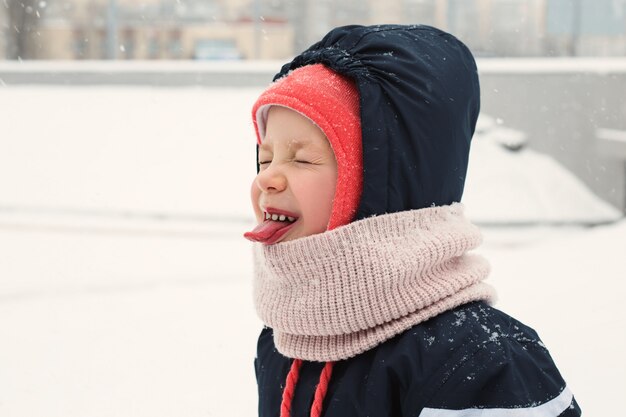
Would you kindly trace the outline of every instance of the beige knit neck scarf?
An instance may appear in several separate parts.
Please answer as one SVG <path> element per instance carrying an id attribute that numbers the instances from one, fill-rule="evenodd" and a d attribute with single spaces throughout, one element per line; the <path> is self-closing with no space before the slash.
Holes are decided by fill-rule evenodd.
<path id="1" fill-rule="evenodd" d="M 466 254 L 481 243 L 480 231 L 463 216 L 463 205 L 456 203 L 450 206 L 434 207 L 371 217 L 316 235 L 273 245 L 255 244 L 255 276 L 254 295 L 257 312 L 265 324 L 273 328 L 276 347 L 284 356 L 314 361 L 334 361 L 349 358 L 370 349 L 417 324 L 454 307 L 475 300 L 493 301 L 495 291 L 482 281 L 489 273 L 489 265 L 481 256 Z"/>

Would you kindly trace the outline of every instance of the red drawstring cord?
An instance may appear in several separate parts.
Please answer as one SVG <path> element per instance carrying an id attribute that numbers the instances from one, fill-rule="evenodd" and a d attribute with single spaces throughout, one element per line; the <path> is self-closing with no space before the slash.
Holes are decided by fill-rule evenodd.
<path id="1" fill-rule="evenodd" d="M 323 403 L 324 399 L 325 398 L 332 373 L 333 367 L 334 362 L 326 362 L 324 368 L 321 373 L 319 383 L 316 389 L 315 393 L 314 400 L 311 411 L 311 417 L 317 417 L 321 416 Z"/>
<path id="2" fill-rule="evenodd" d="M 287 376 L 286 385 L 283 393 L 280 417 L 290 417 L 291 406 L 296 385 L 299 378 L 299 372 L 302 365 L 302 360 L 298 359 L 294 359 L 290 370 Z M 334 362 L 326 362 L 321 374 L 319 382 L 316 388 L 310 416 L 313 417 L 317 417 L 321 416 L 323 402 L 327 392 L 328 387 L 332 374 Z"/>
<path id="3" fill-rule="evenodd" d="M 290 417 L 291 406 L 296 384 L 299 377 L 299 371 L 302 364 L 302 361 L 298 359 L 294 359 L 290 370 L 287 376 L 285 388 L 283 392 L 280 417 Z"/>

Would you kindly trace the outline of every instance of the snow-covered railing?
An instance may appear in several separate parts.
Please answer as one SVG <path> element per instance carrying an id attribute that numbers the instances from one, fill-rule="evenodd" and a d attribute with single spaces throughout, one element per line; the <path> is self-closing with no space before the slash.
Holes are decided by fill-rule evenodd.
<path id="1" fill-rule="evenodd" d="M 287 59 L 279 61 L 94 61 L 0 61 L 0 85 L 29 84 L 93 85 L 105 84 L 114 85 L 150 85 L 173 86 L 195 85 L 204 86 L 265 86 Z M 481 75 L 544 74 L 626 74 L 626 58 L 484 58 L 476 60 Z"/>
<path id="2" fill-rule="evenodd" d="M 566 57 L 540 58 L 487 58 L 477 59 L 477 63 L 478 69 L 481 74 L 575 74 L 586 73 L 603 75 L 607 74 L 626 73 L 626 58 L 618 57 L 599 58 L 589 57 Z"/>
<path id="3" fill-rule="evenodd" d="M 162 86 L 223 86 L 227 87 L 240 86 L 266 86 L 283 63 L 275 61 L 112 61 L 0 61 L 0 86 L 9 85 L 37 84 L 60 85 L 139 85 Z"/>
<path id="4" fill-rule="evenodd" d="M 596 135 L 598 151 L 603 155 L 608 157 L 615 158 L 626 159 L 626 130 L 600 128 L 596 130 Z"/>

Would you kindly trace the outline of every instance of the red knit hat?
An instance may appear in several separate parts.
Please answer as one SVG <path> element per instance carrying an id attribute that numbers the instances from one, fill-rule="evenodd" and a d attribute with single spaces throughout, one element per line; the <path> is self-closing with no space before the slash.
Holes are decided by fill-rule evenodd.
<path id="1" fill-rule="evenodd" d="M 261 144 L 265 136 L 268 111 L 272 105 L 287 107 L 298 112 L 312 121 L 321 129 L 328 139 L 335 155 L 338 170 L 336 188 L 331 214 L 328 226 L 328 230 L 350 223 L 356 214 L 363 186 L 362 161 L 362 148 L 359 95 L 354 81 L 333 71 L 321 64 L 314 64 L 295 69 L 286 76 L 278 80 L 264 91 L 253 106 L 252 115 L 258 143 Z"/>

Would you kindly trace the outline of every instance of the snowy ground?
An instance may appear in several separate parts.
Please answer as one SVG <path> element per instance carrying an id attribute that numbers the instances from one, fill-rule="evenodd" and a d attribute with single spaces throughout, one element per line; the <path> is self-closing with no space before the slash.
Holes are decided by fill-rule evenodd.
<path id="1" fill-rule="evenodd" d="M 118 416 L 254 416 L 256 399 L 252 362 L 259 324 L 251 305 L 251 269 L 248 243 L 239 236 L 252 224 L 247 195 L 254 168 L 253 138 L 248 111 L 259 89 L 60 88 L 55 87 L 0 87 L 0 106 L 4 114 L 0 140 L 0 416 L 48 417 Z M 621 305 L 625 295 L 626 220 L 595 228 L 545 227 L 484 228 L 485 244 L 480 250 L 494 265 L 490 281 L 499 291 L 499 307 L 538 330 L 588 416 L 615 415 L 626 387 L 626 318 Z M 543 156 L 523 151 L 513 155 L 486 140 L 475 144 L 466 197 L 469 211 L 476 220 L 512 221 L 574 219 L 608 220 L 617 214 L 589 195 L 583 187 Z M 520 175 L 519 164 L 531 165 L 544 176 L 530 178 Z M 540 186 L 548 181 L 553 190 L 556 183 L 561 193 L 553 197 Z M 476 187 L 488 183 L 492 189 Z"/>

